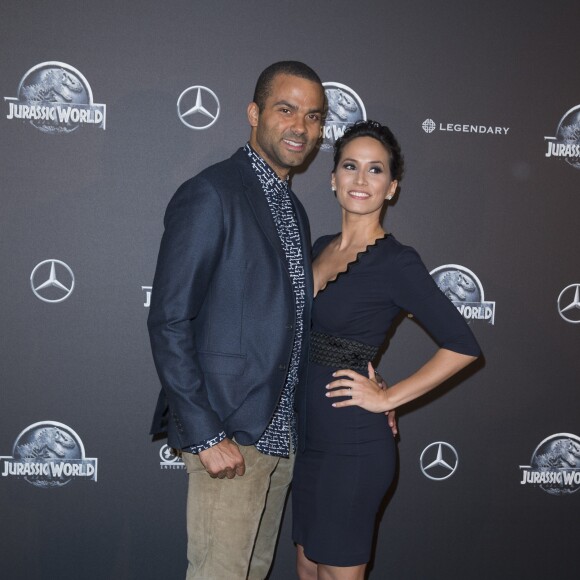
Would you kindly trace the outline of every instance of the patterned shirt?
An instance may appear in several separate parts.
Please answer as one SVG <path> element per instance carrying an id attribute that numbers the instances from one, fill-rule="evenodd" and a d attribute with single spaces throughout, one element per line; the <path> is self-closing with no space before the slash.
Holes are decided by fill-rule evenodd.
<path id="1" fill-rule="evenodd" d="M 244 149 L 261 184 L 286 258 L 294 295 L 296 315 L 294 329 L 294 338 L 291 358 L 284 386 L 279 401 L 268 426 L 256 444 L 257 450 L 264 454 L 283 457 L 288 457 L 290 453 L 290 441 L 295 450 L 297 445 L 297 435 L 295 415 L 293 410 L 294 396 L 298 379 L 298 372 L 302 349 L 304 326 L 305 284 L 304 261 L 300 234 L 293 204 L 289 194 L 288 181 L 282 181 L 260 156 L 247 143 Z M 226 433 L 222 431 L 215 437 L 184 449 L 192 453 L 198 453 L 214 446 L 226 438 Z"/>
<path id="2" fill-rule="evenodd" d="M 290 195 L 287 181 L 282 181 L 268 165 L 247 143 L 244 149 L 250 158 L 254 170 L 263 188 L 286 259 L 294 293 L 296 317 L 294 329 L 295 333 L 290 363 L 281 396 L 270 423 L 256 444 L 257 450 L 268 455 L 288 457 L 290 450 L 290 440 L 295 450 L 297 442 L 296 422 L 293 408 L 295 391 L 298 380 L 298 372 L 302 349 L 304 324 L 305 287 L 304 256 L 303 258 L 301 239 L 294 207 Z"/>

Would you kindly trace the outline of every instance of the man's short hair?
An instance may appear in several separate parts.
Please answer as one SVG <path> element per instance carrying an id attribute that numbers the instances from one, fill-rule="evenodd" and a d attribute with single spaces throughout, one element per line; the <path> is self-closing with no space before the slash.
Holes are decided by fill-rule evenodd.
<path id="1" fill-rule="evenodd" d="M 283 74 L 303 78 L 319 84 L 323 93 L 324 91 L 321 80 L 314 70 L 302 62 L 296 61 L 281 61 L 268 66 L 260 75 L 257 81 L 254 93 L 253 100 L 258 106 L 259 110 L 263 110 L 265 103 L 271 92 L 273 79 L 278 75 Z"/>

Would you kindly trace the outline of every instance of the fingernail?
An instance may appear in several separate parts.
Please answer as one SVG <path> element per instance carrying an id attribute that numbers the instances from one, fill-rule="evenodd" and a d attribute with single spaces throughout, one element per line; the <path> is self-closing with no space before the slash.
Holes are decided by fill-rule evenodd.
<path id="1" fill-rule="evenodd" d="M 330 393 L 325 393 L 325 396 L 328 397 L 330 396 Z"/>
<path id="2" fill-rule="evenodd" d="M 336 407 L 336 403 L 332 403 L 332 406 L 335 407 Z"/>
<path id="3" fill-rule="evenodd" d="M 330 387 L 330 385 L 328 384 L 324 387 L 327 389 L 331 388 Z"/>

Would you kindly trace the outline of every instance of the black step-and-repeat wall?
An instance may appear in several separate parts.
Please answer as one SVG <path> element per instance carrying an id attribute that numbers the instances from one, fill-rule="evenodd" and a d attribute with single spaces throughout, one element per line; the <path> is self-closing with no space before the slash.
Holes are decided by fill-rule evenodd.
<path id="1" fill-rule="evenodd" d="M 80 2 L 3 0 L 0 12 L 1 297 L 0 510 L 0 577 L 12 580 L 179 579 L 185 574 L 185 472 L 182 464 L 163 443 L 146 435 L 158 389 L 145 324 L 165 205 L 180 183 L 210 164 L 229 156 L 250 135 L 245 114 L 259 72 L 275 60 L 294 59 L 309 63 L 324 81 L 330 108 L 321 146 L 308 168 L 293 177 L 293 186 L 310 214 L 313 238 L 339 230 L 340 215 L 330 188 L 331 144 L 350 122 L 366 116 L 389 124 L 401 141 L 408 168 L 400 193 L 388 210 L 385 225 L 400 240 L 417 248 L 438 284 L 469 321 L 486 355 L 476 368 L 400 412 L 399 471 L 378 526 L 371 578 L 403 579 L 576 578 L 580 475 L 580 92 L 577 33 L 580 11 L 578 0 L 498 2 L 270 1 L 143 0 Z M 412 371 L 434 351 L 434 343 L 411 318 L 396 327 L 379 367 L 390 383 Z M 295 578 L 288 509 L 271 577 L 280 580 Z"/>

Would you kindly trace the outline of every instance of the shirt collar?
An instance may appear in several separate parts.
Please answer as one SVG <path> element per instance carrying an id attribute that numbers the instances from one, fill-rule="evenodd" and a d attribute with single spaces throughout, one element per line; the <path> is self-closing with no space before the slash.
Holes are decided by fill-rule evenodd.
<path id="1" fill-rule="evenodd" d="M 280 179 L 276 173 L 269 165 L 262 156 L 259 155 L 251 146 L 248 141 L 243 148 L 252 162 L 252 167 L 256 174 L 265 176 L 268 183 L 273 185 L 277 183 L 279 188 L 281 186 L 288 189 L 289 177 L 284 180 Z"/>

